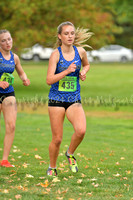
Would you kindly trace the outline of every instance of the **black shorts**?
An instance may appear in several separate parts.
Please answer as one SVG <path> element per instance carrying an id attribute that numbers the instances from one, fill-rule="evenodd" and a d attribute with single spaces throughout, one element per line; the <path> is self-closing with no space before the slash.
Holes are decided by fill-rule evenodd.
<path id="1" fill-rule="evenodd" d="M 7 97 L 11 96 L 15 96 L 15 93 L 13 92 L 9 93 L 0 93 L 0 104 L 2 104 L 3 100 Z"/>
<path id="2" fill-rule="evenodd" d="M 60 107 L 64 107 L 66 111 L 68 107 L 75 103 L 80 103 L 81 105 L 81 100 L 79 100 L 72 102 L 66 102 L 58 101 L 50 99 L 49 98 L 48 105 L 49 106 Z"/>

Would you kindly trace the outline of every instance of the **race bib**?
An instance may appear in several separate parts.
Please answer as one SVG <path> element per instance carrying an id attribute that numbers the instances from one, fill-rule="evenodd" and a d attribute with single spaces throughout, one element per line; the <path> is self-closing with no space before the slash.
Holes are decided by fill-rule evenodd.
<path id="1" fill-rule="evenodd" d="M 8 73 L 3 73 L 1 77 L 0 81 L 5 81 L 9 83 L 9 85 L 12 85 L 14 82 L 14 76 L 12 74 Z"/>
<path id="2" fill-rule="evenodd" d="M 69 92 L 73 92 L 77 90 L 77 77 L 69 76 L 67 76 L 65 77 L 59 81 L 59 86 L 58 90 L 60 91 Z"/>

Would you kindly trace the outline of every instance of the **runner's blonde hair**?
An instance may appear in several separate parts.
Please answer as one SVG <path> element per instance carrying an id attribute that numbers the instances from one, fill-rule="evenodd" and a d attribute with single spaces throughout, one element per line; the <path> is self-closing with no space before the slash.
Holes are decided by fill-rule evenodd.
<path id="1" fill-rule="evenodd" d="M 58 38 L 58 34 L 61 34 L 63 26 L 68 25 L 73 26 L 75 31 L 75 38 L 74 45 L 77 46 L 86 47 L 93 48 L 87 44 L 83 44 L 94 34 L 92 32 L 88 32 L 89 30 L 90 29 L 85 29 L 77 27 L 79 28 L 75 29 L 75 27 L 71 22 L 67 21 L 62 23 L 57 27 L 57 40 L 55 44 L 55 48 L 56 48 L 62 45 L 62 41 Z"/>

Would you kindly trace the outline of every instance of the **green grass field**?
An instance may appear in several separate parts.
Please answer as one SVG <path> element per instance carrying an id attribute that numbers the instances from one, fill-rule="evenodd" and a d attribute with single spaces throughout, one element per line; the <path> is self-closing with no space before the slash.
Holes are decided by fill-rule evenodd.
<path id="1" fill-rule="evenodd" d="M 18 116 L 16 126 L 16 133 L 14 143 L 10 154 L 9 161 L 16 166 L 12 169 L 0 168 L 0 200 L 13 200 L 17 199 L 32 200 L 38 200 L 43 199 L 50 200 L 54 200 L 58 199 L 63 200 L 114 200 L 133 200 L 133 152 L 132 148 L 133 134 L 132 135 L 133 127 L 132 122 L 133 118 L 132 101 L 132 83 L 133 69 L 131 63 L 125 64 L 93 64 L 85 82 L 81 83 L 81 92 L 83 104 L 87 119 L 87 129 L 85 138 L 75 153 L 79 167 L 79 172 L 76 174 L 72 174 L 68 166 L 66 158 L 64 154 L 69 144 L 73 131 L 71 124 L 65 118 L 64 127 L 64 135 L 57 164 L 58 174 L 58 179 L 52 179 L 46 176 L 46 171 L 49 164 L 48 147 L 51 140 L 51 135 L 50 124 L 47 110 L 47 106 L 42 103 L 47 101 L 49 87 L 45 83 L 47 67 L 44 65 L 48 64 L 43 62 L 39 64 L 33 64 L 31 63 L 23 65 L 26 72 L 31 80 L 31 86 L 27 88 L 21 85 L 21 82 L 15 73 L 15 85 L 16 96 L 18 103 Z M 2 157 L 3 150 L 4 128 L 4 121 L 2 115 L 1 120 L 0 149 L 0 157 Z"/>

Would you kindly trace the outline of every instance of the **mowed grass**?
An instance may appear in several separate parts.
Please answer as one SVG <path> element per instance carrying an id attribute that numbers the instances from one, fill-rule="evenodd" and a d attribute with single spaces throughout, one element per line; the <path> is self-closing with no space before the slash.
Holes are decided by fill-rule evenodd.
<path id="1" fill-rule="evenodd" d="M 64 154 L 68 147 L 73 132 L 73 128 L 66 118 L 64 124 L 64 135 L 57 164 L 58 175 L 58 179 L 53 179 L 46 176 L 46 171 L 49 165 L 48 147 L 51 140 L 51 132 L 49 119 L 47 111 L 47 106 L 43 107 L 43 102 L 47 101 L 49 88 L 46 84 L 47 63 L 33 64 L 31 63 L 23 65 L 26 72 L 31 81 L 31 87 L 23 87 L 15 72 L 15 85 L 16 96 L 18 103 L 23 101 L 25 104 L 20 105 L 16 126 L 16 133 L 14 143 L 10 154 L 9 161 L 16 166 L 12 169 L 0 168 L 0 199 L 11 200 L 17 199 L 32 200 L 38 200 L 42 199 L 51 200 L 61 199 L 66 200 L 86 200 L 90 199 L 95 200 L 110 200 L 114 199 L 129 200 L 133 200 L 133 156 L 132 143 L 133 139 L 132 106 L 132 102 L 129 101 L 132 96 L 132 81 L 133 69 L 131 63 L 125 64 L 113 63 L 115 64 L 91 64 L 91 69 L 87 77 L 86 81 L 81 83 L 81 92 L 84 108 L 87 118 L 87 129 L 85 137 L 83 141 L 76 151 L 75 156 L 77 160 L 79 168 L 79 172 L 75 174 L 71 173 L 66 158 Z M 4 121 L 2 115 L 1 122 L 0 147 L 0 157 L 2 157 L 3 150 L 4 128 Z M 117 103 L 118 99 L 125 103 Z M 114 102 L 110 101 L 113 96 Z M 99 103 L 99 98 L 103 99 Z M 30 107 L 29 111 L 26 107 Z M 107 105 L 105 100 L 108 100 Z M 43 109 L 40 111 L 40 106 Z"/>
<path id="2" fill-rule="evenodd" d="M 79 168 L 79 172 L 75 174 L 71 173 L 66 158 L 64 154 L 69 144 L 73 131 L 71 124 L 65 118 L 64 127 L 64 135 L 57 164 L 58 174 L 58 179 L 53 179 L 46 176 L 46 171 L 49 165 L 48 148 L 51 138 L 51 133 L 48 115 L 18 113 L 15 138 L 9 159 L 15 166 L 15 168 L 11 169 L 0 168 L 0 199 L 29 199 L 33 200 L 46 199 L 73 199 L 78 200 L 90 199 L 97 200 L 101 199 L 105 200 L 108 199 L 112 200 L 113 199 L 131 200 L 133 197 L 133 174 L 132 170 L 133 164 L 132 149 L 133 133 L 132 119 L 112 118 L 105 118 L 87 117 L 87 130 L 86 135 L 82 143 L 76 151 L 75 154 Z M 2 118 L 1 137 L 0 146 L 3 147 L 2 143 L 4 136 L 4 123 Z M 0 148 L 0 156 L 2 156 L 2 148 Z"/>

